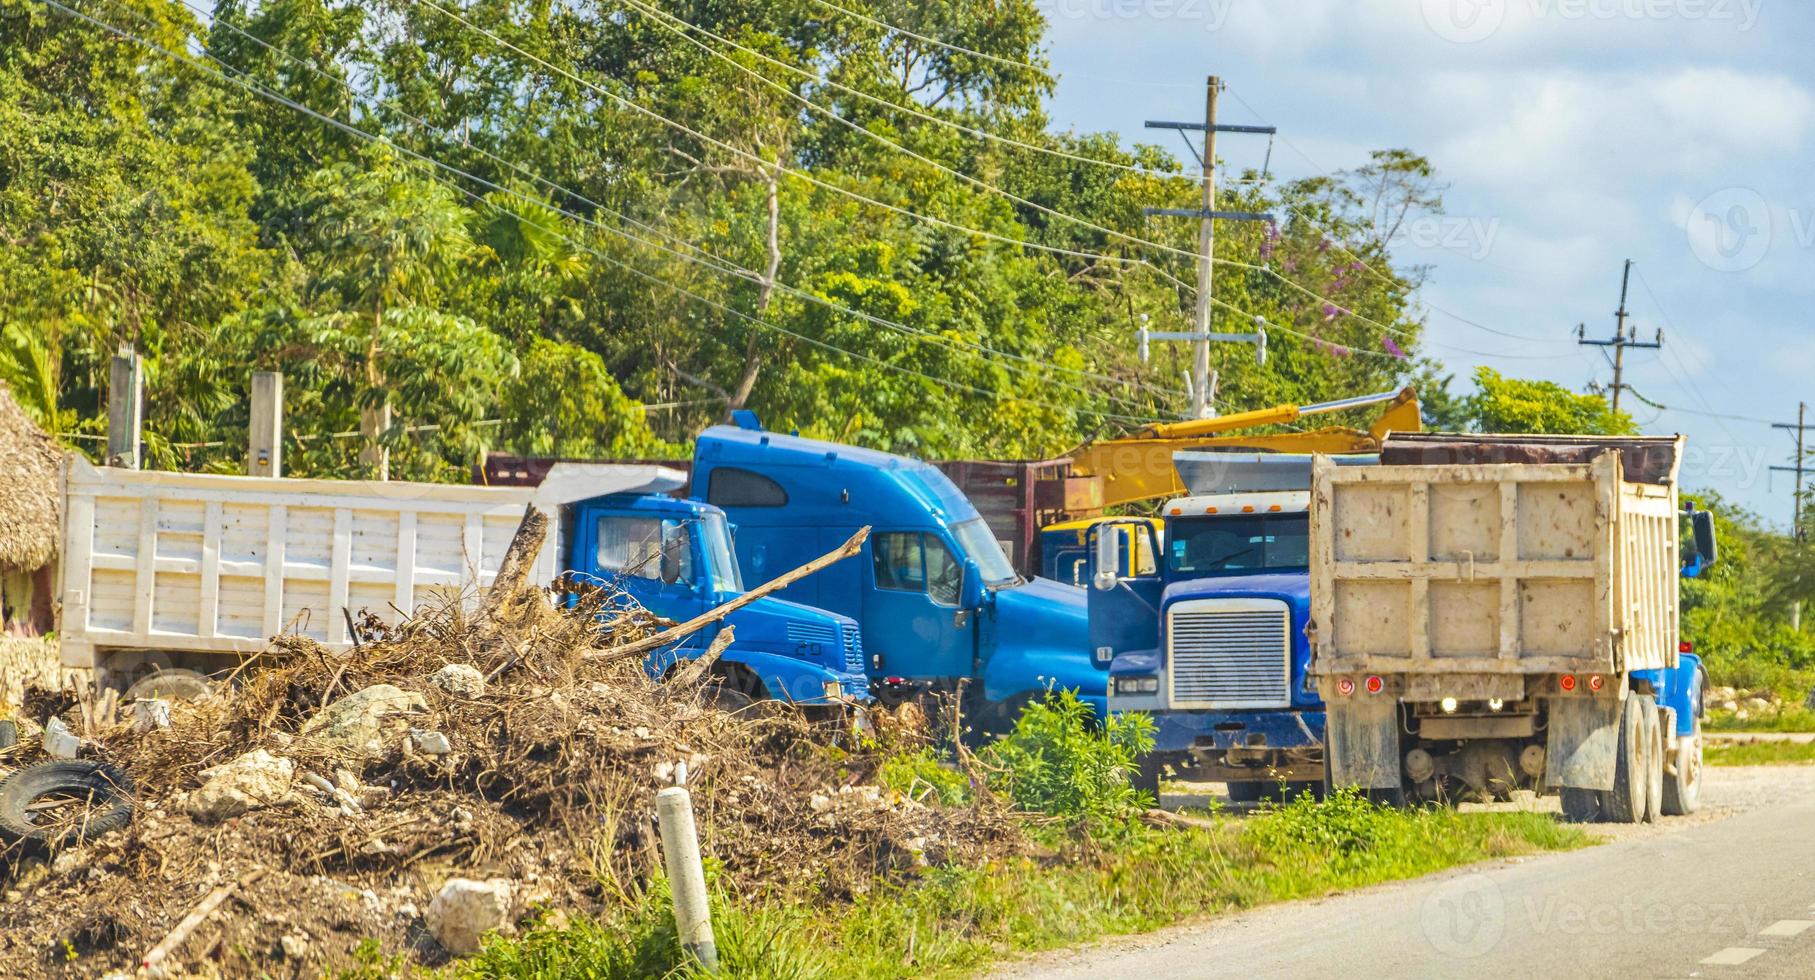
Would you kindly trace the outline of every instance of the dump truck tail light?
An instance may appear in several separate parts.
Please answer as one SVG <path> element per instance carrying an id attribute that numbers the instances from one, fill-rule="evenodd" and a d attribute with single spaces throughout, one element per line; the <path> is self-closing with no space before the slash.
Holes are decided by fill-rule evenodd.
<path id="1" fill-rule="evenodd" d="M 1577 686 L 1577 679 L 1572 675 L 1563 675 L 1559 681 L 1559 686 L 1562 691 L 1567 692 L 1573 692 Z"/>
<path id="2" fill-rule="evenodd" d="M 1591 692 L 1598 692 L 1602 690 L 1605 684 L 1604 678 L 1600 675 L 1593 675 L 1589 678 L 1588 685 Z"/>
<path id="3" fill-rule="evenodd" d="M 1338 680 L 1337 685 L 1337 690 L 1340 695 L 1345 697 L 1353 695 L 1355 691 L 1355 682 L 1350 678 L 1345 677 Z"/>
<path id="4" fill-rule="evenodd" d="M 1686 654 L 1690 654 L 1694 652 L 1694 644 L 1689 641 L 1681 641 L 1679 644 L 1679 653 Z"/>
<path id="5" fill-rule="evenodd" d="M 1376 676 L 1369 676 L 1366 681 L 1366 689 L 1369 694 L 1379 694 L 1383 689 L 1384 683 L 1381 677 Z"/>

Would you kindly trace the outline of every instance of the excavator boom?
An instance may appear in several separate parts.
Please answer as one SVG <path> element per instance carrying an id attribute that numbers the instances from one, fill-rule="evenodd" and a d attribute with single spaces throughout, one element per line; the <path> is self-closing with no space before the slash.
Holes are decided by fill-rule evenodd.
<path id="1" fill-rule="evenodd" d="M 1070 455 L 1073 474 L 1097 478 L 1103 486 L 1102 503 L 1105 507 L 1147 499 L 1179 495 L 1185 492 L 1173 464 L 1173 452 L 1186 449 L 1301 453 L 1362 454 L 1379 452 L 1381 441 L 1388 432 L 1417 432 L 1423 430 L 1415 390 L 1409 387 L 1401 391 L 1300 407 L 1287 405 L 1207 419 L 1151 425 L 1132 436 L 1088 444 Z M 1388 407 L 1367 431 L 1344 427 L 1327 427 L 1309 431 L 1244 434 L 1239 430 L 1292 423 L 1304 417 L 1386 402 Z"/>

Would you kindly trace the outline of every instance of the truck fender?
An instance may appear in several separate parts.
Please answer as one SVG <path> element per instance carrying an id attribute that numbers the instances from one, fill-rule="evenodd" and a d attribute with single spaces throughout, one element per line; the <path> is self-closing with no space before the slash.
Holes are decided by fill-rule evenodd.
<path id="1" fill-rule="evenodd" d="M 844 677 L 840 674 L 790 656 L 740 648 L 735 644 L 721 656 L 721 662 L 742 664 L 755 673 L 764 684 L 772 698 L 802 704 L 826 703 L 825 684 L 832 681 L 843 682 Z"/>
<path id="2" fill-rule="evenodd" d="M 1545 783 L 1550 786 L 1611 792 L 1614 785 L 1621 710 L 1624 698 L 1604 697 L 1560 697 L 1550 699 Z"/>
<path id="3" fill-rule="evenodd" d="M 1398 701 L 1389 697 L 1327 705 L 1325 722 L 1325 744 L 1331 788 L 1358 787 L 1368 790 L 1399 790 L 1402 785 Z"/>

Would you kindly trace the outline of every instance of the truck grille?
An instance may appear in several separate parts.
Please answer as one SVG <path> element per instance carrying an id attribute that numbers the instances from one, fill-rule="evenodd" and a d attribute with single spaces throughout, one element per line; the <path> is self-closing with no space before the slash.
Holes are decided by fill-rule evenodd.
<path id="1" fill-rule="evenodd" d="M 838 630 L 836 626 L 829 624 L 794 621 L 790 620 L 786 625 L 786 634 L 789 642 L 800 644 L 815 643 L 836 646 L 838 641 L 837 636 Z"/>
<path id="2" fill-rule="evenodd" d="M 856 625 L 844 627 L 843 634 L 846 669 L 852 673 L 861 674 L 865 673 L 866 667 L 864 660 L 861 635 L 861 631 Z"/>
<path id="3" fill-rule="evenodd" d="M 1181 707 L 1240 708 L 1289 707 L 1290 643 L 1288 607 L 1277 600 L 1228 599 L 1185 601 L 1174 605 L 1168 615 L 1168 640 L 1171 704 Z"/>

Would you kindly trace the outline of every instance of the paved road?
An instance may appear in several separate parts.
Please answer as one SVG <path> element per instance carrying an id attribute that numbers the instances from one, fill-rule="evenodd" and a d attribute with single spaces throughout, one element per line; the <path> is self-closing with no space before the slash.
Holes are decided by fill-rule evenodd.
<path id="1" fill-rule="evenodd" d="M 1696 817 L 1668 819 L 1657 828 L 1622 828 L 1611 843 L 1587 850 L 1506 861 L 1318 900 L 1274 906 L 1095 947 L 1037 957 L 1001 973 L 1003 977 L 1155 979 L 1223 977 L 1448 977 L 1467 974 L 1548 978 L 1653 977 L 1815 977 L 1815 766 L 1712 769 L 1706 789 L 1710 807 Z"/>

